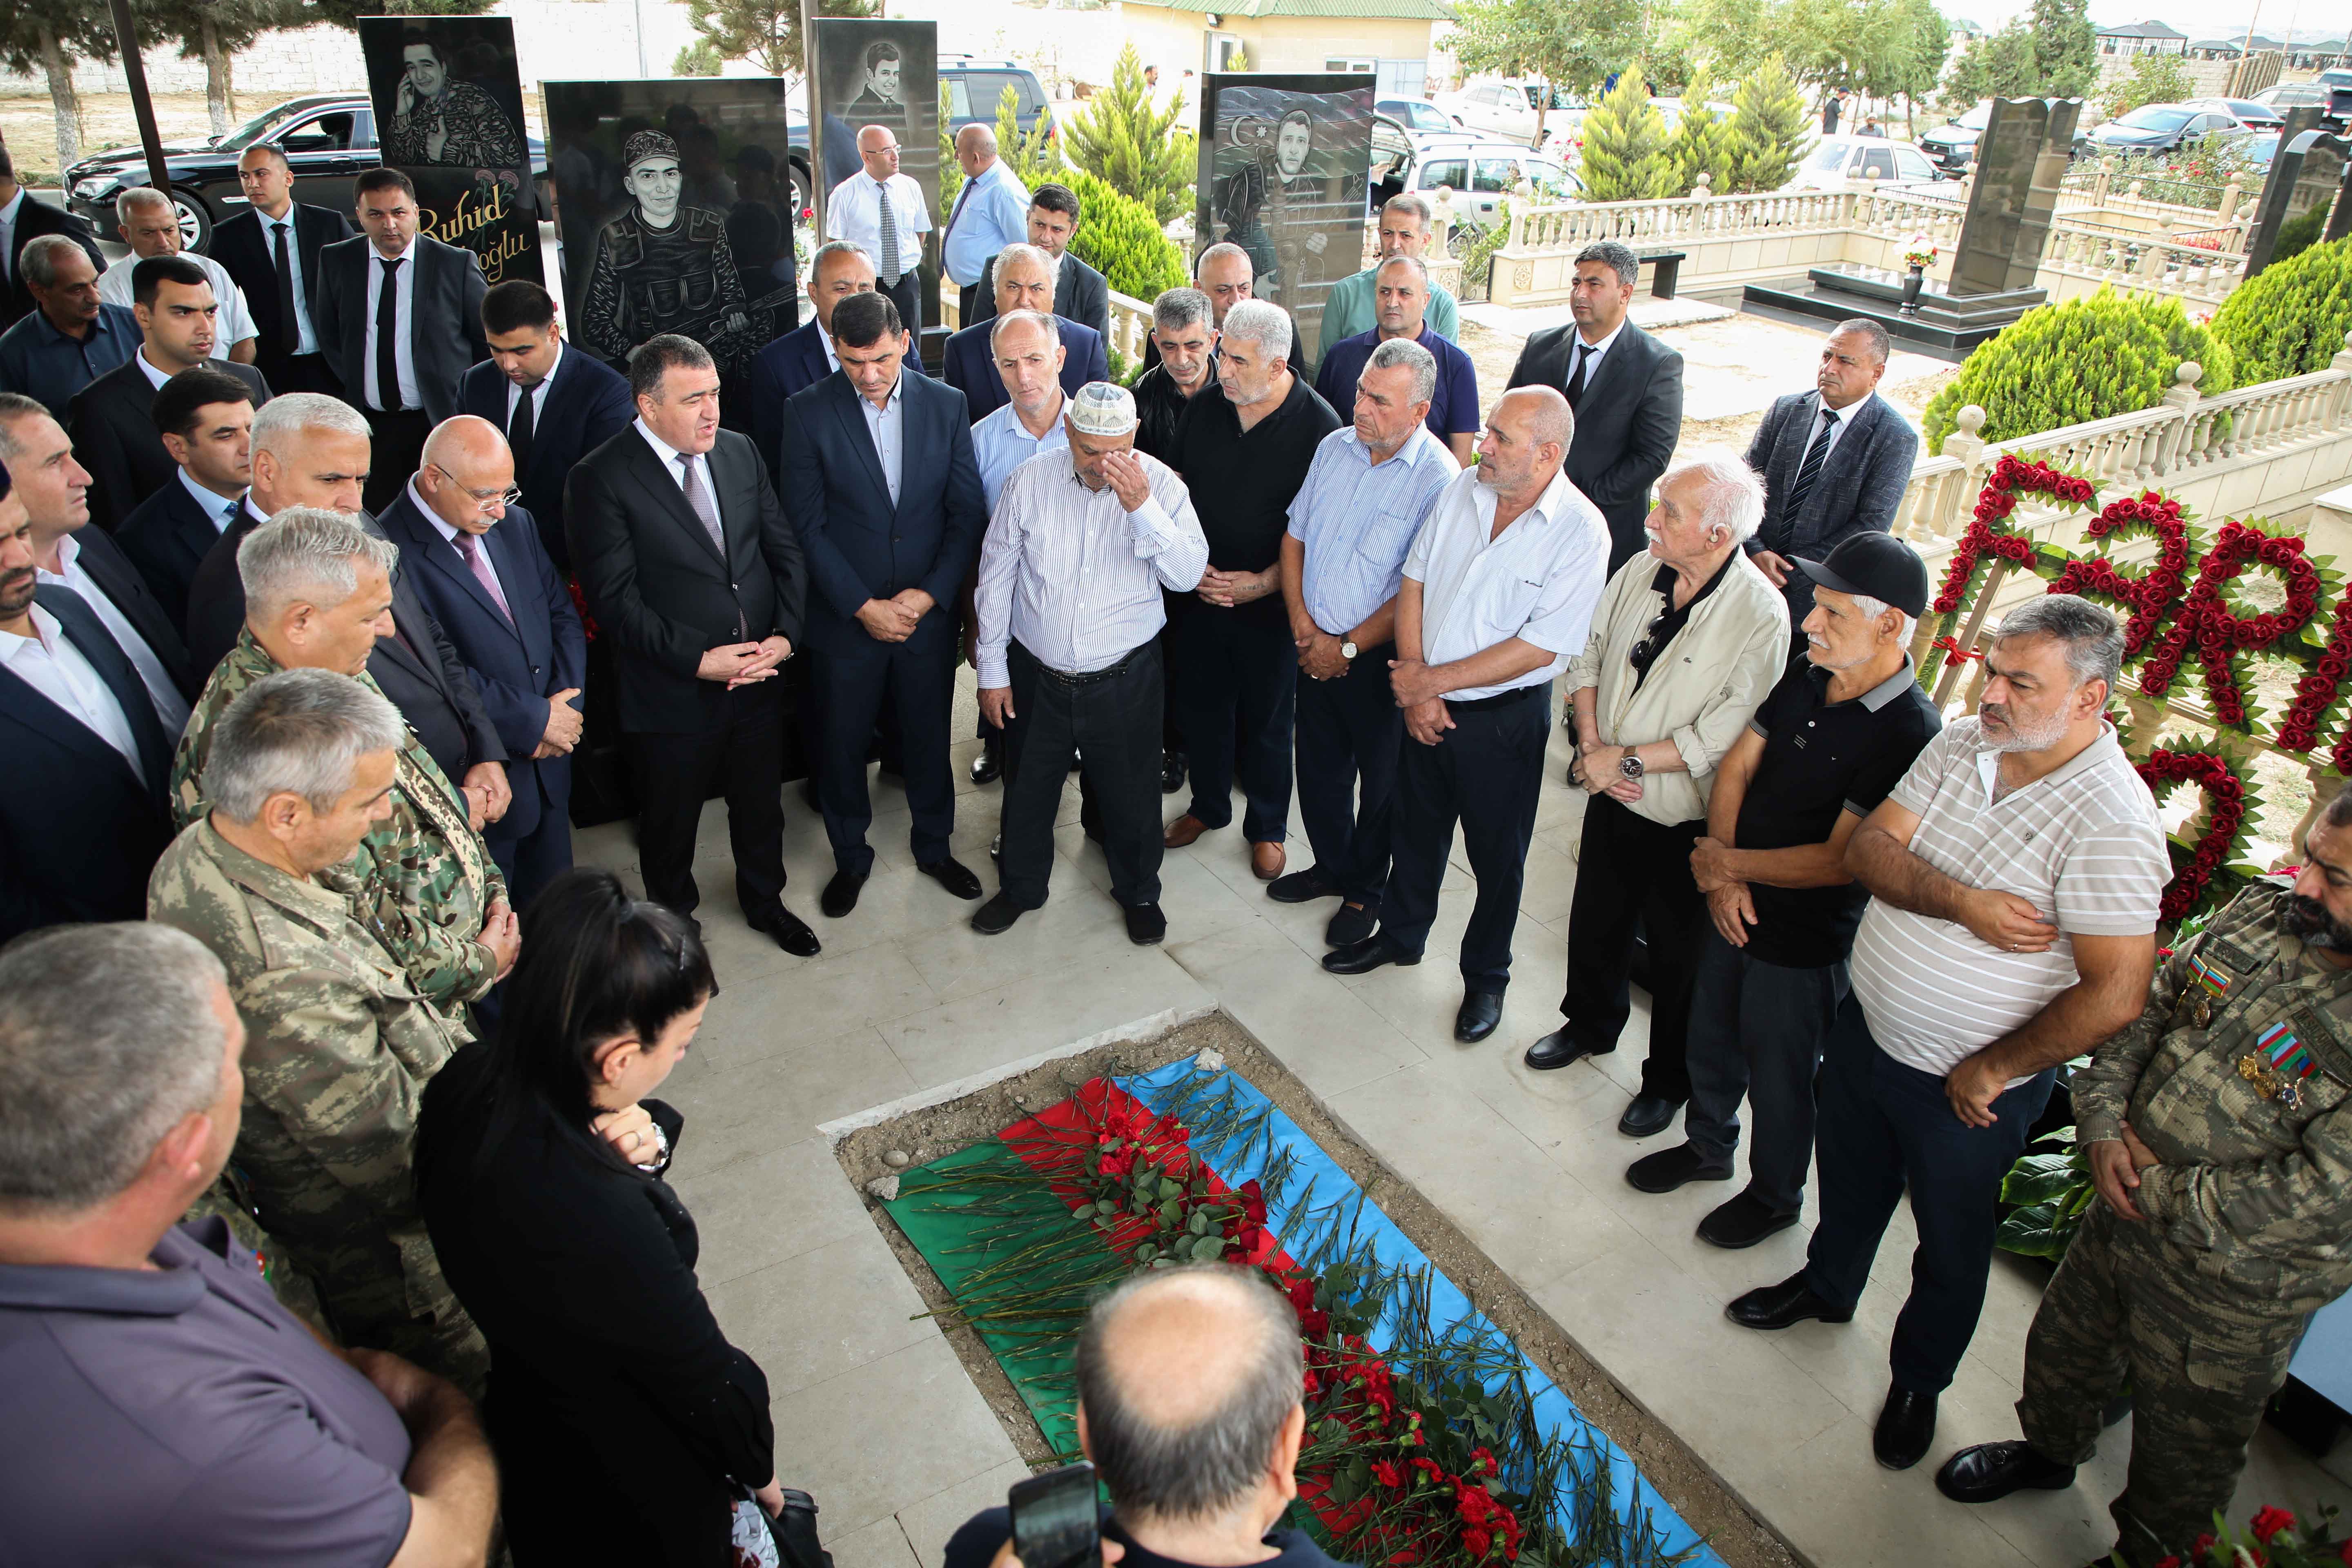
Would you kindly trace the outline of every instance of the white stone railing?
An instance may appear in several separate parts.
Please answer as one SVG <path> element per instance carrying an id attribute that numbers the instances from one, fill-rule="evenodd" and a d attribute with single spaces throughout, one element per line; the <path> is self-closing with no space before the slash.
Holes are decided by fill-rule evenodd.
<path id="1" fill-rule="evenodd" d="M 2094 291 L 2102 285 L 2163 295 L 2181 300 L 2184 305 L 2209 310 L 2221 301 L 2243 279 L 2246 260 L 2242 248 L 2220 249 L 2105 227 L 2081 226 L 2061 220 L 2051 228 L 2037 279 L 2055 300 Z"/>
<path id="2" fill-rule="evenodd" d="M 1139 364 L 1145 351 L 1145 343 L 1152 329 L 1153 310 L 1152 303 L 1108 289 L 1109 328 L 1108 350 L 1123 356 L 1130 371 Z"/>

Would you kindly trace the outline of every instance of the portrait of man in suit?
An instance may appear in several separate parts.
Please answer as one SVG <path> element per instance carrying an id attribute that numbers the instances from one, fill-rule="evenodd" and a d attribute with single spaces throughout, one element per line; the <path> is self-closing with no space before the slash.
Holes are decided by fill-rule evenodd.
<path id="1" fill-rule="evenodd" d="M 883 123 L 897 132 L 906 130 L 907 110 L 901 96 L 903 61 L 898 45 L 887 40 L 878 40 L 867 46 L 862 56 L 862 75 L 857 93 L 843 108 L 842 112 L 853 124 Z"/>

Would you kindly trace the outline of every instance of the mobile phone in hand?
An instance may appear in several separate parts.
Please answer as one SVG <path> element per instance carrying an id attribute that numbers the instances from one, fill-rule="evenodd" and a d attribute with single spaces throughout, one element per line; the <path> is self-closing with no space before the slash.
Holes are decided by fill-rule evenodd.
<path id="1" fill-rule="evenodd" d="M 1024 1568 L 1095 1568 L 1100 1559 L 1100 1535 L 1096 1468 L 1089 1463 L 1082 1462 L 1016 1482 L 1009 1490 L 1013 1549 Z"/>

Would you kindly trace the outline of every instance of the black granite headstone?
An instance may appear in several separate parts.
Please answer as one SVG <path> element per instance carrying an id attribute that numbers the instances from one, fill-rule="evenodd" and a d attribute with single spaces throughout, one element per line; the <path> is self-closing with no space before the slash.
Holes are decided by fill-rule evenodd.
<path id="1" fill-rule="evenodd" d="M 2245 277 L 2252 278 L 2275 260 L 2283 260 L 2316 243 L 2339 237 L 2352 228 L 2352 141 L 2327 132 L 2308 129 L 2298 134 L 2284 134 L 2256 211 L 2255 226 L 2248 245 Z"/>
<path id="2" fill-rule="evenodd" d="M 1976 170 L 1956 249 L 1948 292 L 1958 296 L 2011 293 L 2032 289 L 2067 165 L 2081 100 L 2074 99 L 1994 99 L 1978 145 Z"/>

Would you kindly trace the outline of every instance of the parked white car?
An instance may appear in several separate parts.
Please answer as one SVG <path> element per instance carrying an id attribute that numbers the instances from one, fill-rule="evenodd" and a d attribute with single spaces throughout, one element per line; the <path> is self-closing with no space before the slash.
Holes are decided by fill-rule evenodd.
<path id="1" fill-rule="evenodd" d="M 1434 140 L 1417 149 L 1411 167 L 1403 171 L 1402 188 L 1434 199 L 1439 187 L 1450 187 L 1454 235 L 1466 239 L 1495 223 L 1498 205 L 1522 180 L 1532 184 L 1543 201 L 1572 201 L 1581 195 L 1581 183 L 1563 163 L 1530 150 L 1499 142 L 1464 139 L 1448 143 Z"/>
<path id="2" fill-rule="evenodd" d="M 1580 117 L 1584 105 L 1565 89 L 1538 81 L 1488 79 L 1472 82 L 1458 93 L 1439 95 L 1431 101 L 1467 129 L 1491 132 L 1531 147 L 1538 142 L 1538 106 L 1543 107 L 1543 129 L 1547 136 L 1560 125 L 1567 114 Z"/>
<path id="3" fill-rule="evenodd" d="M 1934 163 L 1916 147 L 1885 138 L 1840 134 L 1821 138 L 1782 189 L 1792 191 L 1833 191 L 1872 187 L 1881 184 L 1930 184 L 1938 178 Z"/>

